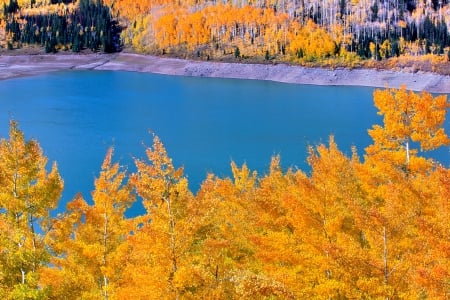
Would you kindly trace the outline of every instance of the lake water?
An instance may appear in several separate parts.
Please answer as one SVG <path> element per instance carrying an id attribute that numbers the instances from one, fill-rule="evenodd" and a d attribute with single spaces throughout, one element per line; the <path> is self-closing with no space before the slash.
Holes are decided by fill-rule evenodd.
<path id="1" fill-rule="evenodd" d="M 134 171 L 132 157 L 144 158 L 144 145 L 151 146 L 152 138 L 148 131 L 155 132 L 162 140 L 176 167 L 184 165 L 191 189 L 195 192 L 210 171 L 220 177 L 231 176 L 230 165 L 231 159 L 240 164 L 246 162 L 250 169 L 255 170 L 261 175 L 267 172 L 271 157 L 280 153 L 283 167 L 292 167 L 307 170 L 307 146 L 327 141 L 330 134 L 334 135 L 340 149 L 350 155 L 352 145 L 356 145 L 360 154 L 372 142 L 366 131 L 374 124 L 381 122 L 372 101 L 373 88 L 357 87 L 331 87 L 287 84 L 259 81 L 182 77 L 125 72 L 72 71 L 53 73 L 39 76 L 0 81 L 0 137 L 8 137 L 8 122 L 12 118 L 18 121 L 27 138 L 37 138 L 50 161 L 57 161 L 61 173 L 66 183 L 61 208 L 80 190 L 89 201 L 94 179 L 97 175 L 108 147 L 115 146 L 115 160 L 126 166 L 129 171 Z M 431 154 L 448 167 L 450 163 L 449 147 L 445 147 Z M 450 133 L 450 124 L 446 120 L 446 131 Z M 142 208 L 136 207 L 134 213 L 140 213 Z"/>

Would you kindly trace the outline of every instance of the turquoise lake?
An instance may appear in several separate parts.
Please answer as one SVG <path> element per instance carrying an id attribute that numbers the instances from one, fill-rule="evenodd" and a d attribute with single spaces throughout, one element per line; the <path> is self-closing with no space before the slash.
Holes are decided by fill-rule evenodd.
<path id="1" fill-rule="evenodd" d="M 246 162 L 250 169 L 255 170 L 262 176 L 267 172 L 271 157 L 280 153 L 283 168 L 292 167 L 308 171 L 306 160 L 308 146 L 328 141 L 329 134 L 333 134 L 341 151 L 350 155 L 352 145 L 356 146 L 361 156 L 371 140 L 366 131 L 374 124 L 381 122 L 372 101 L 373 88 L 359 87 L 338 87 L 299 85 L 260 81 L 182 77 L 126 72 L 72 71 L 52 73 L 38 76 L 0 81 L 0 137 L 7 137 L 10 118 L 17 120 L 27 139 L 36 138 L 50 161 L 57 161 L 60 172 L 66 183 L 60 210 L 79 190 L 89 202 L 94 180 L 98 175 L 107 148 L 114 145 L 115 151 L 114 159 L 134 172 L 133 157 L 144 158 L 144 145 L 151 146 L 152 138 L 148 131 L 156 133 L 164 144 L 176 167 L 184 165 L 191 189 L 195 192 L 210 172 L 222 177 L 231 176 L 230 161 L 234 160 L 239 165 Z M 444 147 L 429 154 L 446 166 L 450 166 L 450 147 Z M 133 214 L 141 213 L 143 208 L 135 207 Z M 450 123 L 447 119 L 445 126 L 450 133 Z"/>

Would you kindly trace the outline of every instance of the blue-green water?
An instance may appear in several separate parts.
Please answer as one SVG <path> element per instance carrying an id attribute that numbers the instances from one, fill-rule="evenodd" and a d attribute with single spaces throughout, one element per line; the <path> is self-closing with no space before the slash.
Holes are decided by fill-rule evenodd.
<path id="1" fill-rule="evenodd" d="M 196 191 L 209 171 L 221 177 L 230 176 L 230 163 L 232 159 L 239 164 L 246 162 L 249 167 L 262 175 L 266 172 L 272 156 L 280 153 L 283 167 L 293 166 L 306 170 L 307 146 L 329 141 L 328 136 L 333 134 L 341 150 L 350 155 L 352 145 L 357 146 L 360 155 L 371 141 L 366 131 L 372 124 L 381 122 L 372 101 L 373 88 L 357 87 L 333 87 L 297 85 L 258 81 L 180 77 L 124 72 L 74 71 L 48 74 L 40 76 L 0 81 L 0 136 L 7 137 L 9 119 L 13 118 L 18 121 L 27 138 L 37 138 L 50 161 L 57 161 L 61 173 L 65 181 L 65 190 L 61 207 L 79 191 L 88 199 L 108 146 L 115 146 L 115 159 L 133 171 L 132 157 L 144 158 L 144 145 L 151 146 L 152 138 L 148 131 L 153 131 L 161 138 L 176 167 L 184 165 L 192 190 Z M 449 147 L 444 147 L 432 155 L 447 166 L 450 162 Z M 446 121 L 446 130 L 450 133 L 450 124 Z"/>

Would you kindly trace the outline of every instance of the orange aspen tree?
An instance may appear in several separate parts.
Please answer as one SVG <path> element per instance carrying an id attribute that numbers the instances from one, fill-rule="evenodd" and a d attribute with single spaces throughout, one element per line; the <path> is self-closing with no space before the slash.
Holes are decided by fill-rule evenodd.
<path id="1" fill-rule="evenodd" d="M 450 275 L 450 207 L 449 203 L 450 195 L 450 170 L 441 166 L 439 166 L 428 174 L 421 174 L 415 178 L 412 183 L 418 195 L 420 195 L 420 213 L 418 217 L 418 236 L 416 243 L 418 244 L 417 251 L 411 253 L 410 259 L 413 263 L 415 268 L 411 274 L 411 278 L 409 286 L 412 295 L 421 295 L 433 299 L 448 299 L 450 295 L 449 283 Z"/>
<path id="2" fill-rule="evenodd" d="M 332 136 L 330 138 L 328 147 L 322 144 L 314 148 L 310 147 L 309 152 L 308 162 L 311 167 L 311 176 L 299 181 L 299 196 L 298 203 L 292 207 L 292 221 L 296 228 L 297 234 L 309 247 L 311 253 L 315 258 L 316 269 L 311 271 L 310 278 L 315 278 L 309 284 L 315 283 L 312 287 L 313 297 L 322 299 L 343 297 L 348 298 L 361 298 L 361 292 L 356 283 L 359 277 L 365 277 L 364 271 L 365 267 L 360 257 L 363 252 L 363 244 L 360 239 L 359 231 L 355 219 L 355 205 L 363 201 L 364 195 L 354 169 L 355 165 L 359 163 L 356 158 L 352 159 L 345 156 L 338 148 Z M 296 218 L 296 214 L 300 213 L 301 217 Z M 354 272 L 360 276 L 353 276 Z M 311 276 L 315 272 L 315 277 Z"/>
<path id="3" fill-rule="evenodd" d="M 357 225 L 361 230 L 361 236 L 366 244 L 365 254 L 369 276 L 359 283 L 367 296 L 374 298 L 381 297 L 389 300 L 396 297 L 407 298 L 412 297 L 411 290 L 409 283 L 416 267 L 411 255 L 413 253 L 419 255 L 421 246 L 418 242 L 420 237 L 418 233 L 418 227 L 424 204 L 423 194 L 412 185 L 413 176 L 402 176 L 398 174 L 390 175 L 388 168 L 386 177 L 379 181 L 379 174 L 373 174 L 374 171 L 363 164 L 358 172 L 367 196 L 360 204 L 359 213 L 357 217 Z"/>
<path id="4" fill-rule="evenodd" d="M 211 175 L 204 181 L 193 205 L 190 212 L 196 215 L 195 236 L 191 249 L 192 261 L 198 262 L 197 266 L 204 270 L 204 282 L 201 295 L 214 295 L 213 299 L 221 299 L 230 297 L 236 299 L 263 299 L 272 297 L 286 299 L 292 299 L 293 295 L 284 284 L 267 273 L 261 267 L 261 263 L 266 262 L 258 259 L 257 239 L 258 231 L 263 229 L 256 224 L 261 216 L 261 212 L 255 204 L 257 184 L 256 179 L 256 172 L 251 172 L 244 163 L 240 168 L 233 161 L 231 165 L 233 178 L 219 179 Z M 277 245 L 272 248 L 281 249 Z M 284 245 L 281 241 L 278 245 Z M 203 253 L 208 253 L 207 257 Z"/>
<path id="5" fill-rule="evenodd" d="M 44 239 L 49 229 L 50 210 L 56 208 L 59 199 L 63 188 L 63 183 L 55 162 L 49 174 L 46 169 L 47 159 L 44 155 L 37 141 L 33 140 L 26 141 L 23 133 L 19 129 L 16 122 L 10 121 L 9 139 L 0 139 L 0 295 L 7 299 L 37 299 L 44 296 L 45 292 L 39 284 L 39 270 L 48 263 L 49 254 Z"/>

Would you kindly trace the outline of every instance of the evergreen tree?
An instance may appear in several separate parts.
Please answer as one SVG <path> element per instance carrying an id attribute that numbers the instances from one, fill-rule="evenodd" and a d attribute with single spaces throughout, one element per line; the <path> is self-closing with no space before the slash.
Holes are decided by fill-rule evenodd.
<path id="1" fill-rule="evenodd" d="M 240 56 L 241 56 L 239 47 L 236 47 L 234 53 L 235 58 L 240 58 Z"/>

